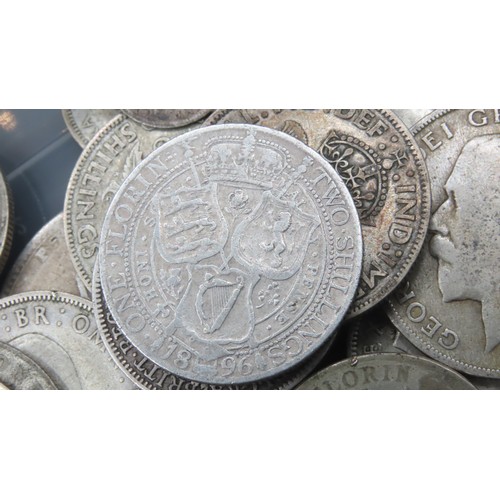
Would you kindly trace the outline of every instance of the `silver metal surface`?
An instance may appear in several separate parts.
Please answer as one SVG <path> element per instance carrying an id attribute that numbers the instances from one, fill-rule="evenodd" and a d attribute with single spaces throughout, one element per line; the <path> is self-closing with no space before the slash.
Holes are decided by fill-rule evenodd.
<path id="1" fill-rule="evenodd" d="M 345 360 L 329 367 L 310 378 L 297 388 L 301 390 L 444 390 L 472 390 L 476 388 L 461 375 L 447 367 L 426 358 L 421 358 L 405 354 L 381 353 L 361 356 Z"/>
<path id="2" fill-rule="evenodd" d="M 419 121 L 429 114 L 435 110 L 431 109 L 392 109 L 393 112 L 403 121 L 405 125 L 409 128 L 413 127 Z"/>
<path id="3" fill-rule="evenodd" d="M 357 286 L 362 254 L 360 224 L 352 199 L 340 178 L 329 164 L 315 152 L 290 136 L 267 128 L 247 125 L 227 125 L 200 129 L 172 140 L 147 158 L 127 179 L 113 200 L 104 223 L 100 247 L 100 260 L 104 294 L 110 311 L 123 333 L 143 354 L 163 368 L 181 377 L 212 384 L 249 383 L 275 376 L 299 364 L 327 343 L 349 307 Z"/>
<path id="4" fill-rule="evenodd" d="M 414 267 L 403 284 L 389 300 L 387 311 L 391 319 L 401 332 L 419 349 L 431 357 L 468 374 L 486 377 L 500 378 L 500 301 L 498 268 L 500 261 L 499 243 L 500 233 L 500 110 L 440 110 L 418 124 L 414 132 L 420 146 L 425 153 L 432 183 L 433 213 L 430 227 L 431 233 Z"/>
<path id="5" fill-rule="evenodd" d="M 134 120 L 148 127 L 163 129 L 178 128 L 193 124 L 204 118 L 213 110 L 207 109 L 125 109 L 121 111 Z"/>
<path id="6" fill-rule="evenodd" d="M 78 144 L 83 148 L 89 143 L 99 130 L 109 122 L 113 118 L 119 114 L 119 110 L 113 109 L 106 109 L 102 110 L 94 109 L 64 109 L 62 113 L 65 123 L 69 131 Z"/>
<path id="7" fill-rule="evenodd" d="M 0 272 L 3 270 L 11 248 L 13 236 L 13 218 L 14 214 L 13 209 L 13 205 L 10 190 L 0 168 Z"/>

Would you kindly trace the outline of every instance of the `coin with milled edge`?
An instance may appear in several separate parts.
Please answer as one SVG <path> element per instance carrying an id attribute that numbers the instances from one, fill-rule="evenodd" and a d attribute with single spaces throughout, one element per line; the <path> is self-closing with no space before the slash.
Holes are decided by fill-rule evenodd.
<path id="1" fill-rule="evenodd" d="M 329 367 L 311 377 L 297 388 L 301 390 L 473 390 L 476 388 L 467 379 L 453 370 L 432 360 L 404 354 L 384 353 L 365 355 L 345 360 Z"/>
<path id="2" fill-rule="evenodd" d="M 409 128 L 413 127 L 415 124 L 433 111 L 433 109 L 391 109 L 405 124 Z"/>
<path id="3" fill-rule="evenodd" d="M 127 176 L 148 154 L 174 137 L 195 128 L 200 125 L 170 130 L 146 129 L 121 113 L 103 127 L 83 151 L 72 174 L 65 199 L 64 216 L 66 238 L 74 266 L 87 288 L 91 290 L 93 269 L 98 249 L 102 225 L 106 213 L 112 198 Z"/>
<path id="4" fill-rule="evenodd" d="M 125 109 L 121 111 L 134 120 L 146 126 L 162 129 L 177 128 L 193 124 L 204 118 L 213 110 L 205 109 Z"/>
<path id="5" fill-rule="evenodd" d="M 47 374 L 29 357 L 24 354 L 20 351 L 0 341 L 0 381 L 3 389 L 18 390 L 50 390 L 57 388 Z"/>
<path id="6" fill-rule="evenodd" d="M 95 320 L 91 302 L 69 294 L 50 292 L 29 292 L 16 295 L 0 300 L 0 341 L 8 344 L 21 351 L 32 359 L 44 370 L 59 389 L 130 389 L 135 388 L 134 384 L 125 377 L 109 356 L 102 342 Z"/>
<path id="7" fill-rule="evenodd" d="M 218 385 L 202 383 L 183 379 L 172 374 L 144 356 L 125 337 L 111 315 L 104 299 L 100 280 L 99 265 L 97 261 L 94 271 L 92 295 L 96 320 L 103 340 L 111 356 L 126 375 L 142 389 L 157 390 L 224 390 L 228 389 L 251 390 L 292 389 L 312 372 L 320 362 L 330 345 L 327 346 L 298 367 L 280 376 L 251 384 L 241 385 Z"/>
<path id="8" fill-rule="evenodd" d="M 62 111 L 63 118 L 69 131 L 78 144 L 83 148 L 90 142 L 97 132 L 113 118 L 119 114 L 119 110 L 113 109 L 106 109 L 102 110 L 94 109 L 66 109 Z"/>
<path id="9" fill-rule="evenodd" d="M 86 298 L 90 298 L 86 289 L 75 271 L 66 242 L 64 233 L 63 216 L 59 214 L 42 228 L 31 240 L 17 259 L 5 280 L 1 294 L 4 297 L 27 291 L 33 291 L 45 289 L 69 293 Z"/>
<path id="10" fill-rule="evenodd" d="M 500 378 L 500 298 L 497 269 L 500 263 L 500 110 L 471 109 L 467 110 L 440 110 L 420 122 L 413 133 L 425 154 L 430 173 L 433 201 L 430 234 L 415 265 L 404 282 L 388 302 L 387 313 L 398 329 L 419 349 L 431 357 L 462 372 L 483 377 Z"/>
<path id="11" fill-rule="evenodd" d="M 0 169 L 0 272 L 2 271 L 8 258 L 12 243 L 13 235 L 13 204 L 10 192 L 10 189 L 4 176 Z"/>
<path id="12" fill-rule="evenodd" d="M 353 317 L 373 307 L 394 290 L 404 277 L 417 256 L 425 237 L 430 215 L 430 190 L 427 170 L 417 144 L 402 122 L 389 110 L 360 110 L 217 110 L 205 121 L 207 125 L 218 123 L 254 123 L 285 132 L 310 146 L 331 164 L 344 181 L 354 200 L 362 225 L 364 252 L 362 273 L 356 298 L 348 316 Z M 324 201 L 327 206 L 336 206 L 336 192 L 326 193 Z"/>
<path id="13" fill-rule="evenodd" d="M 113 200 L 104 223 L 100 248 L 101 275 L 106 302 L 113 317 L 128 340 L 146 356 L 163 368 L 183 378 L 214 384 L 238 384 L 254 382 L 275 376 L 299 364 L 331 340 L 334 331 L 351 303 L 359 277 L 362 249 L 359 220 L 351 197 L 338 175 L 324 159 L 302 143 L 281 132 L 249 125 L 226 125 L 200 129 L 174 139 L 148 157 L 127 179 Z M 332 195 L 336 200 L 334 204 L 325 203 Z"/>

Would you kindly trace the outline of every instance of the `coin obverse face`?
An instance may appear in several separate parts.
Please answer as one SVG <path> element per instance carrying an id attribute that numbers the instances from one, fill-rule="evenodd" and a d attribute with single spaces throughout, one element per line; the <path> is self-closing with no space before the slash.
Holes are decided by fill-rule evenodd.
<path id="1" fill-rule="evenodd" d="M 18 349 L 31 358 L 47 373 L 58 389 L 130 389 L 136 387 L 121 372 L 107 353 L 99 334 L 96 324 L 91 303 L 78 297 L 63 293 L 37 292 L 29 292 L 16 295 L 0 300 L 0 341 Z"/>
<path id="2" fill-rule="evenodd" d="M 146 126 L 163 129 L 176 128 L 193 124 L 206 116 L 213 110 L 205 109 L 126 109 L 122 112 L 134 120 Z"/>
<path id="3" fill-rule="evenodd" d="M 66 109 L 61 112 L 65 123 L 71 135 L 82 148 L 86 146 L 103 126 L 107 124 L 113 118 L 119 114 L 119 110 L 113 109 L 98 110 L 96 109 Z"/>
<path id="4" fill-rule="evenodd" d="M 500 378 L 500 296 L 498 268 L 500 261 L 500 110 L 440 110 L 419 123 L 414 132 L 416 139 L 424 152 L 431 177 L 433 205 L 429 236 L 415 265 L 401 286 L 388 302 L 387 312 L 394 324 L 416 347 L 429 356 L 462 372 L 483 377 Z"/>
<path id="5" fill-rule="evenodd" d="M 358 292 L 347 317 L 353 317 L 375 306 L 397 287 L 418 255 L 428 227 L 430 212 L 430 186 L 426 167 L 416 142 L 402 122 L 390 110 L 218 110 L 206 120 L 205 124 L 222 123 L 253 123 L 282 131 L 302 141 L 320 154 L 338 173 L 351 193 L 361 221 L 364 247 L 363 266 Z M 324 202 L 335 204 L 335 198 Z"/>
<path id="6" fill-rule="evenodd" d="M 329 367 L 313 376 L 297 388 L 301 390 L 447 390 L 472 390 L 476 388 L 460 374 L 432 360 L 404 354 L 381 353 L 361 356 L 343 361 Z"/>
<path id="7" fill-rule="evenodd" d="M 339 177 L 327 162 L 300 142 L 282 133 L 248 125 L 228 125 L 200 129 L 173 140 L 148 157 L 131 175 L 114 198 L 104 224 L 100 248 L 101 275 L 106 302 L 113 317 L 130 342 L 161 367 L 181 377 L 212 384 L 248 383 L 274 376 L 300 363 L 328 341 L 350 305 L 359 277 L 362 248 L 359 222 L 352 199 Z"/>

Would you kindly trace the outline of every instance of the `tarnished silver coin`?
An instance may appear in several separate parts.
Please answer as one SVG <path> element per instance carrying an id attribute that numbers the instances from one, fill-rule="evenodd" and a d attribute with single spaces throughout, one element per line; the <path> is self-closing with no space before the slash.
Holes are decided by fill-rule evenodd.
<path id="1" fill-rule="evenodd" d="M 309 375 L 319 364 L 330 345 L 326 347 L 296 368 L 274 378 L 250 384 L 240 385 L 219 385 L 202 383 L 180 378 L 162 368 L 146 357 L 132 344 L 125 337 L 111 315 L 104 299 L 100 278 L 98 259 L 94 271 L 92 292 L 95 316 L 103 340 L 110 354 L 118 365 L 128 377 L 142 389 L 157 390 L 224 390 L 228 389 L 249 390 L 266 390 L 277 389 L 281 390 L 292 389 Z"/>
<path id="2" fill-rule="evenodd" d="M 365 355 L 345 360 L 331 366 L 312 376 L 297 388 L 301 390 L 445 390 L 475 390 L 474 385 L 457 372 L 432 360 L 404 354 L 386 353 Z"/>
<path id="3" fill-rule="evenodd" d="M 433 212 L 430 227 L 431 233 L 414 267 L 403 284 L 389 300 L 387 311 L 391 319 L 401 332 L 417 347 L 432 358 L 468 374 L 486 377 L 500 378 L 500 293 L 498 267 L 500 263 L 500 110 L 440 110 L 418 125 L 414 132 L 417 140 L 425 154 L 432 182 Z"/>
<path id="4" fill-rule="evenodd" d="M 353 317 L 373 307 L 391 293 L 401 281 L 414 261 L 422 245 L 428 225 L 430 213 L 430 190 L 428 174 L 417 144 L 406 128 L 390 110 L 359 110 L 218 110 L 207 119 L 206 124 L 223 123 L 254 123 L 285 132 L 310 146 L 331 164 L 344 181 L 354 200 L 362 225 L 364 252 L 362 273 L 356 298 L 348 316 Z M 326 200 L 326 204 L 336 205 L 335 197 L 333 192 L 332 197 Z"/>
<path id="5" fill-rule="evenodd" d="M 2 271 L 8 258 L 12 243 L 13 235 L 13 226 L 14 220 L 13 205 L 11 197 L 10 190 L 1 170 L 0 168 L 0 272 Z"/>
<path id="6" fill-rule="evenodd" d="M 433 109 L 393 109 L 392 111 L 403 121 L 408 128 L 411 128 L 427 115 L 434 111 Z"/>
<path id="7" fill-rule="evenodd" d="M 103 127 L 83 151 L 72 174 L 67 191 L 64 210 L 65 233 L 73 264 L 88 290 L 91 290 L 93 269 L 98 249 L 103 220 L 113 196 L 131 171 L 151 152 L 174 137 L 195 127 L 166 130 L 153 129 L 149 131 L 121 113 Z"/>
<path id="8" fill-rule="evenodd" d="M 127 179 L 113 200 L 103 227 L 100 249 L 101 274 L 104 293 L 110 312 L 127 338 L 146 356 L 163 368 L 181 377 L 212 384 L 249 383 L 275 376 L 299 364 L 327 343 L 350 305 L 357 286 L 362 255 L 360 225 L 352 199 L 338 175 L 324 159 L 302 143 L 281 132 L 249 125 L 226 125 L 200 129 L 174 139 L 148 157 Z"/>
<path id="9" fill-rule="evenodd" d="M 205 109 L 126 109 L 120 110 L 129 117 L 145 126 L 162 129 L 166 129 L 182 127 L 196 123 L 208 115 L 213 110 Z"/>
<path id="10" fill-rule="evenodd" d="M 1 294 L 4 297 L 27 291 L 35 291 L 43 289 L 69 293 L 86 298 L 90 297 L 85 287 L 75 271 L 66 242 L 64 232 L 63 217 L 61 213 L 44 226 L 32 239 L 17 259 L 5 280 Z"/>
<path id="11" fill-rule="evenodd" d="M 16 295 L 0 300 L 0 340 L 18 349 L 31 358 L 44 370 L 59 389 L 130 389 L 136 387 L 122 373 L 109 356 L 102 342 L 95 320 L 91 303 L 84 299 L 65 293 L 37 292 L 29 292 Z"/>
<path id="12" fill-rule="evenodd" d="M 32 359 L 10 345 L 0 342 L 0 381 L 3 388 L 13 390 L 51 390 L 56 388 L 53 382 L 40 366 L 35 363 Z"/>
<path id="13" fill-rule="evenodd" d="M 63 118 L 69 131 L 78 144 L 83 148 L 85 147 L 100 129 L 119 113 L 119 110 L 113 109 L 106 109 L 102 110 L 92 109 L 66 109 L 62 111 Z"/>

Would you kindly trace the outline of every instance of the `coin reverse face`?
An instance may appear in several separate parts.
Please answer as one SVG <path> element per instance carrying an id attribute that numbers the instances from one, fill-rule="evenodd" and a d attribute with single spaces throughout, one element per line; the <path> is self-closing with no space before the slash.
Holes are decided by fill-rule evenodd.
<path id="1" fill-rule="evenodd" d="M 77 109 L 67 109 L 62 110 L 63 118 L 70 133 L 79 145 L 83 148 L 88 144 L 101 128 L 105 125 L 114 117 L 119 114 L 119 110 L 111 109 L 98 110 L 94 109 L 81 110 Z"/>
<path id="2" fill-rule="evenodd" d="M 181 377 L 208 383 L 248 383 L 274 376 L 298 364 L 326 343 L 350 306 L 359 278 L 362 249 L 359 220 L 352 199 L 339 177 L 328 163 L 302 143 L 282 133 L 249 125 L 227 125 L 200 129 L 172 140 L 147 158 L 128 178 L 113 200 L 104 224 L 100 248 L 101 275 L 106 302 L 113 317 L 124 334 L 143 354 L 163 368 Z"/>
<path id="3" fill-rule="evenodd" d="M 500 259 L 500 110 L 471 109 L 467 110 L 444 110 L 436 112 L 418 125 L 414 132 L 417 140 L 425 155 L 431 178 L 433 202 L 429 236 L 415 265 L 400 288 L 389 300 L 387 311 L 394 324 L 416 347 L 429 356 L 462 372 L 483 377 L 500 378 L 500 296 L 498 268 Z"/>
<path id="4" fill-rule="evenodd" d="M 445 366 L 431 360 L 405 354 L 380 353 L 365 355 L 343 361 L 329 367 L 313 376 L 297 388 L 303 390 L 445 390 L 472 390 L 476 388 L 461 375 Z"/>
<path id="5" fill-rule="evenodd" d="M 375 306 L 396 288 L 416 258 L 425 237 L 430 215 L 430 185 L 426 167 L 416 142 L 401 121 L 389 110 L 328 110 L 217 110 L 206 120 L 206 124 L 221 123 L 253 123 L 282 131 L 302 141 L 320 154 L 335 170 L 343 180 L 354 200 L 362 226 L 364 252 L 362 273 L 356 298 L 348 314 L 353 317 Z"/>

